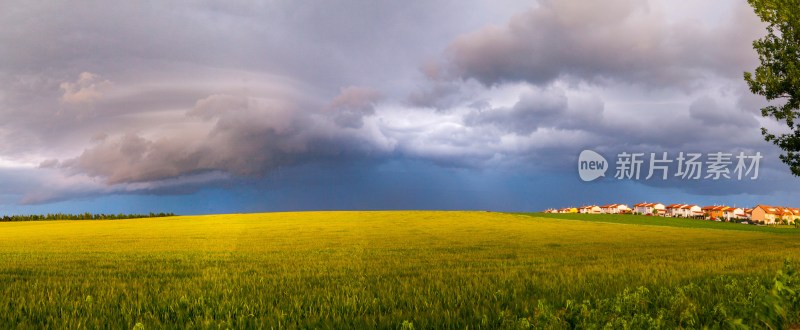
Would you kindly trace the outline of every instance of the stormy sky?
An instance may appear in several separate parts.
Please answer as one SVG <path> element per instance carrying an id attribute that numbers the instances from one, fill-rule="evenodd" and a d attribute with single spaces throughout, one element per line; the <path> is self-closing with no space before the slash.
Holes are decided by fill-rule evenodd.
<path id="1" fill-rule="evenodd" d="M 766 31 L 745 1 L 553 1 L 121 1 L 11 1 L 0 3 L 0 177 L 0 213 L 67 212 L 150 212 L 202 213 L 324 209 L 480 209 L 524 211 L 593 203 L 656 201 L 678 203 L 753 205 L 757 203 L 799 206 L 798 181 L 778 159 L 779 150 L 761 139 L 760 127 L 780 130 L 780 124 L 759 116 L 764 100 L 750 93 L 741 75 L 759 65 L 750 43 Z M 614 160 L 620 152 L 763 154 L 756 180 L 614 180 Z M 603 179 L 584 183 L 577 175 L 577 156 L 585 148 L 606 155 L 612 167 Z"/>

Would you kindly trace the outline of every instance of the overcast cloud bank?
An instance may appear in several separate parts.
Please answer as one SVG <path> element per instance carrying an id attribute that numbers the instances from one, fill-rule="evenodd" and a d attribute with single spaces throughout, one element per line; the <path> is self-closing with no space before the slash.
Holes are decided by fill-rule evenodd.
<path id="1" fill-rule="evenodd" d="M 16 28 L 0 31 L 0 52 L 0 161 L 6 203 L 40 203 L 113 194 L 182 194 L 248 180 L 266 180 L 277 170 L 326 163 L 418 161 L 470 171 L 499 170 L 522 174 L 570 177 L 580 150 L 593 149 L 610 156 L 623 151 L 658 152 L 763 152 L 763 179 L 747 183 L 642 182 L 657 188 L 673 187 L 691 194 L 754 194 L 793 190 L 795 181 L 777 159 L 777 151 L 761 139 L 759 126 L 776 126 L 758 115 L 762 101 L 748 92 L 740 74 L 758 65 L 750 42 L 764 33 L 764 27 L 744 2 L 641 1 L 617 0 L 596 3 L 542 0 L 532 5 L 521 1 L 501 6 L 477 1 L 403 4 L 338 1 L 307 7 L 291 1 L 268 3 L 98 3 L 75 7 L 68 2 L 33 3 L 21 1 L 0 4 L 0 23 Z M 15 184 L 14 175 L 27 178 L 26 184 Z"/>

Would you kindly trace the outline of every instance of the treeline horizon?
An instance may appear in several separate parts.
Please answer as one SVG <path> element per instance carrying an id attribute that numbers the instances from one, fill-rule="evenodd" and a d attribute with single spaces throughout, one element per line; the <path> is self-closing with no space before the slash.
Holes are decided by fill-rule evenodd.
<path id="1" fill-rule="evenodd" d="M 171 212 L 166 213 L 162 212 L 156 213 L 151 212 L 147 214 L 126 214 L 122 213 L 116 214 L 111 214 L 101 213 L 95 214 L 88 212 L 80 214 L 57 213 L 39 214 L 17 215 L 4 215 L 0 218 L 0 222 L 29 221 L 44 221 L 67 220 L 116 220 L 142 218 L 151 218 L 176 216 L 177 215 Z"/>

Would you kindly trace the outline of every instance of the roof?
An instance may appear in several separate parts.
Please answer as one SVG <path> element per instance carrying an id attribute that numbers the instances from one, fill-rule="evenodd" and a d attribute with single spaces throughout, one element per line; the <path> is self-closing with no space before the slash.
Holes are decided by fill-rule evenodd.
<path id="1" fill-rule="evenodd" d="M 609 204 L 600 206 L 602 208 L 619 208 L 628 209 L 627 205 L 623 204 Z"/>
<path id="2" fill-rule="evenodd" d="M 730 207 L 722 205 L 712 205 L 710 206 L 705 206 L 701 208 L 704 211 L 724 211 L 728 209 L 732 209 Z"/>
<path id="3" fill-rule="evenodd" d="M 669 205 L 664 208 L 669 209 L 682 209 L 689 210 L 692 208 L 697 207 L 701 207 L 695 204 L 671 204 Z"/>
<path id="4" fill-rule="evenodd" d="M 780 215 L 784 212 L 783 207 L 778 206 L 760 205 L 756 205 L 753 209 L 759 208 L 763 210 L 766 214 Z"/>
<path id="5" fill-rule="evenodd" d="M 646 203 L 639 203 L 634 205 L 634 207 L 653 207 L 660 204 L 662 205 L 664 204 L 658 203 L 648 203 L 644 202 Z"/>

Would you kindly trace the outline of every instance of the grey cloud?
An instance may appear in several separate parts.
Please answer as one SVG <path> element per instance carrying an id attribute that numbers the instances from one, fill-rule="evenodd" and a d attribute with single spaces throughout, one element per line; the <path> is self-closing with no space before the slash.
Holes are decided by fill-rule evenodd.
<path id="1" fill-rule="evenodd" d="M 151 141 L 136 135 L 129 134 L 110 142 L 106 142 L 86 150 L 77 158 L 63 161 L 62 167 L 79 171 L 94 177 L 105 177 L 110 184 L 132 181 L 141 181 L 161 179 L 167 177 L 180 175 L 183 168 L 181 165 L 196 166 L 196 161 L 192 164 L 185 164 L 192 162 L 191 151 L 188 155 L 184 154 L 184 144 L 166 140 Z"/>
<path id="2" fill-rule="evenodd" d="M 361 128 L 363 125 L 363 117 L 375 114 L 375 104 L 381 99 L 381 94 L 374 89 L 362 87 L 351 86 L 342 89 L 340 94 L 333 99 L 328 106 L 329 110 L 333 112 L 334 120 L 340 127 L 351 128 Z"/>
<path id="3" fill-rule="evenodd" d="M 464 100 L 460 92 L 462 88 L 461 84 L 452 82 L 437 81 L 429 87 L 415 91 L 409 94 L 407 101 L 410 105 L 417 107 L 426 107 L 438 109 L 446 109 L 451 107 Z"/>
<path id="4" fill-rule="evenodd" d="M 418 74 L 414 69 L 424 59 L 434 57 L 445 42 L 460 33 L 489 22 L 504 20 L 512 12 L 526 5 L 524 1 L 509 1 L 506 6 L 496 6 L 479 1 L 401 4 L 386 2 L 339 1 L 308 6 L 286 1 L 264 3 L 191 1 L 163 2 L 87 2 L 77 5 L 67 2 L 11 1 L 0 4 L 0 25 L 14 27 L 0 31 L 0 44 L 13 45 L 0 50 L 0 113 L 3 119 L 0 128 L 8 130 L 0 144 L 3 155 L 73 153 L 94 135 L 122 131 L 143 131 L 169 125 L 198 99 L 216 93 L 260 96 L 264 93 L 249 89 L 254 76 L 286 77 L 296 83 L 304 84 L 303 97 L 323 102 L 336 96 L 344 86 L 363 86 L 391 94 L 400 94 L 412 89 Z M 98 86 L 77 86 L 81 72 L 90 72 L 115 83 L 114 89 L 97 98 Z M 62 102 L 76 93 L 94 101 L 93 110 Z"/>
<path id="5" fill-rule="evenodd" d="M 670 22 L 660 13 L 647 7 L 646 2 L 626 0 L 595 2 L 545 0 L 536 7 L 513 18 L 504 26 L 491 26 L 460 37 L 448 46 L 442 68 L 452 77 L 465 79 L 474 78 L 489 86 L 505 82 L 524 81 L 543 86 L 557 79 L 573 79 L 590 82 L 639 84 L 652 87 L 668 87 L 680 90 L 698 86 L 709 74 L 738 77 L 755 59 L 750 48 L 750 40 L 741 37 L 756 35 L 760 24 L 754 14 L 746 12 L 747 4 L 737 4 L 731 21 L 720 27 L 684 22 Z"/>
<path id="6" fill-rule="evenodd" d="M 513 107 L 507 108 L 496 108 L 474 111 L 465 117 L 464 121 L 468 125 L 472 126 L 484 124 L 492 124 L 515 133 L 522 134 L 528 134 L 536 130 L 539 126 L 550 125 L 555 125 L 554 121 L 566 117 L 567 98 L 563 90 L 554 89 L 543 91 L 532 91 L 521 95 L 519 100 Z"/>
<path id="7" fill-rule="evenodd" d="M 76 157 L 61 162 L 61 167 L 69 171 L 103 179 L 109 184 L 156 181 L 210 171 L 220 171 L 238 176 L 260 176 L 276 168 L 338 155 L 349 150 L 371 149 L 370 142 L 364 143 L 360 137 L 336 132 L 336 128 L 328 124 L 330 118 L 321 113 L 297 108 L 297 104 L 284 100 L 262 99 L 222 94 L 215 94 L 196 102 L 194 108 L 186 112 L 187 118 L 197 118 L 208 123 L 208 128 L 203 130 L 195 129 L 165 133 L 158 137 L 147 137 L 130 133 L 114 138 L 105 138 Z"/>
<path id="8" fill-rule="evenodd" d="M 64 200 L 72 200 L 109 191 L 108 188 L 100 187 L 95 183 L 82 177 L 74 176 L 65 176 L 58 168 L 29 168 L 4 168 L 0 173 L 0 182 L 4 182 L 0 187 L 0 205 L 6 206 L 24 204 L 32 204 Z"/>
<path id="9" fill-rule="evenodd" d="M 761 142 L 758 131 L 732 130 L 751 126 L 744 114 L 758 101 L 737 91 L 734 118 L 722 118 L 729 104 L 707 86 L 739 76 L 754 63 L 749 41 L 761 26 L 744 3 L 735 4 L 733 20 L 717 26 L 681 21 L 672 23 L 645 2 L 617 0 L 598 3 L 547 0 L 509 20 L 508 15 L 530 5 L 527 0 L 501 6 L 488 2 L 453 1 L 408 3 L 340 1 L 309 6 L 293 2 L 210 2 L 206 1 L 94 3 L 40 2 L 19 1 L 1 6 L 0 24 L 15 28 L 0 30 L 0 44 L 15 45 L 0 50 L 0 154 L 3 159 L 33 159 L 41 171 L 68 174 L 52 194 L 28 194 L 30 202 L 122 191 L 181 191 L 178 186 L 262 176 L 281 167 L 363 157 L 419 159 L 449 166 L 511 169 L 563 171 L 580 148 L 677 150 L 683 148 L 757 148 Z M 645 107 L 671 101 L 676 92 L 682 97 L 708 94 L 720 100 L 712 107 L 681 102 L 651 111 Z M 641 109 L 619 108 L 642 94 L 648 97 Z M 624 85 L 640 85 L 644 90 L 609 91 Z M 530 92 L 513 94 L 514 84 L 531 88 Z M 446 48 L 443 61 L 429 65 Z M 612 101 L 608 94 L 625 94 Z"/>
<path id="10" fill-rule="evenodd" d="M 17 171 L 18 180 L 24 181 L 25 185 L 20 185 L 15 189 L 9 191 L 9 204 L 33 205 L 80 199 L 87 199 L 103 195 L 114 194 L 118 195 L 135 194 L 171 195 L 192 193 L 211 185 L 224 186 L 226 182 L 236 182 L 229 175 L 216 171 L 185 175 L 179 177 L 153 181 L 125 183 L 110 185 L 100 182 L 84 175 L 65 176 L 56 169 L 47 168 L 34 171 Z M 0 177 L 5 182 L 13 181 L 6 178 Z"/>
<path id="11" fill-rule="evenodd" d="M 40 169 L 41 168 L 56 168 L 59 164 L 59 160 L 57 159 L 47 159 L 43 161 L 39 164 Z"/>
<path id="12" fill-rule="evenodd" d="M 62 1 L 46 2 L 12 1 L 4 2 L 0 14 L 0 24 L 14 27 L 0 32 L 0 44 L 15 46 L 3 49 L 0 71 L 34 73 L 45 71 L 65 76 L 73 76 L 85 70 L 110 77 L 139 72 L 159 64 L 175 65 L 186 63 L 210 67 L 265 72 L 294 77 L 328 90 L 350 85 L 369 86 L 385 91 L 404 90 L 416 77 L 415 67 L 426 58 L 434 57 L 443 44 L 456 35 L 480 25 L 507 18 L 510 13 L 527 5 L 525 1 L 513 0 L 500 7 L 480 1 L 456 1 L 400 3 L 352 1 L 322 2 L 310 5 L 289 1 L 251 2 L 229 1 L 224 3 L 203 1 L 149 2 L 84 2 L 79 5 Z"/>
<path id="13" fill-rule="evenodd" d="M 630 152 L 671 152 L 716 151 L 731 152 L 742 149 L 758 150 L 764 146 L 751 114 L 738 108 L 735 102 L 707 102 L 712 97 L 700 97 L 701 102 L 665 102 L 659 99 L 652 99 L 645 103 L 629 105 L 617 102 L 610 105 L 594 90 L 578 90 L 556 87 L 540 88 L 530 85 L 530 90 L 523 92 L 512 107 L 493 107 L 490 102 L 476 102 L 471 110 L 452 110 L 447 116 L 439 115 L 445 121 L 416 132 L 417 137 L 399 136 L 399 149 L 409 154 L 431 159 L 453 165 L 484 167 L 499 163 L 512 164 L 537 164 L 536 168 L 557 171 L 572 169 L 577 152 L 583 149 L 592 149 L 609 153 Z M 731 99 L 737 99 L 737 91 L 720 94 Z M 747 187 L 740 185 L 736 191 L 742 191 Z M 425 142 L 410 143 L 419 139 Z"/>
<path id="14" fill-rule="evenodd" d="M 757 122 L 751 113 L 742 111 L 735 107 L 726 107 L 720 104 L 710 96 L 706 95 L 700 97 L 690 104 L 689 111 L 691 118 L 697 119 L 705 125 L 715 126 L 720 125 L 730 125 L 736 128 L 754 128 Z"/>
<path id="15" fill-rule="evenodd" d="M 556 87 L 544 89 L 530 86 L 520 94 L 511 106 L 493 106 L 494 100 L 480 100 L 442 112 L 425 108 L 407 109 L 402 115 L 385 110 L 377 113 L 381 120 L 381 132 L 395 143 L 395 153 L 407 157 L 430 161 L 446 166 L 476 168 L 493 168 L 500 167 L 550 170 L 564 167 L 563 155 L 599 139 L 594 132 L 584 127 L 587 123 L 603 128 L 603 101 L 596 96 L 579 94 L 568 96 L 566 91 Z"/>
<path id="16" fill-rule="evenodd" d="M 244 175 L 255 173 L 271 157 L 270 152 L 278 152 L 280 147 L 270 151 L 271 139 L 275 137 L 290 136 L 289 127 L 293 118 L 289 117 L 284 109 L 275 108 L 273 114 L 252 99 L 225 95 L 214 95 L 200 101 L 187 115 L 216 121 L 209 131 L 192 134 L 174 134 L 164 137 L 150 139 L 130 133 L 115 139 L 108 139 L 84 151 L 79 157 L 63 161 L 63 167 L 97 177 L 106 178 L 108 183 L 137 182 L 163 179 L 200 171 L 208 171 L 220 169 Z"/>
<path id="17" fill-rule="evenodd" d="M 521 94 L 518 101 L 512 107 L 492 107 L 488 102 L 478 103 L 481 107 L 464 116 L 465 124 L 471 126 L 492 125 L 504 132 L 511 132 L 522 135 L 527 135 L 542 127 L 560 129 L 574 129 L 592 131 L 591 127 L 602 126 L 604 103 L 597 95 L 574 95 L 568 97 L 565 90 L 557 87 L 550 87 L 546 89 L 535 88 Z"/>
<path id="18" fill-rule="evenodd" d="M 103 97 L 103 89 L 111 85 L 111 82 L 103 79 L 97 75 L 90 72 L 82 72 L 76 82 L 64 82 L 60 84 L 60 87 L 63 92 L 61 99 L 62 102 L 70 104 L 91 104 Z"/>
<path id="19" fill-rule="evenodd" d="M 480 95 L 486 92 L 486 87 L 474 80 L 460 81 L 441 79 L 430 79 L 425 81 L 421 81 L 415 90 L 408 93 L 403 101 L 408 106 L 422 108 L 429 108 L 441 112 L 447 112 L 452 109 L 462 106 L 471 106 L 476 103 L 487 102 L 487 97 Z"/>

